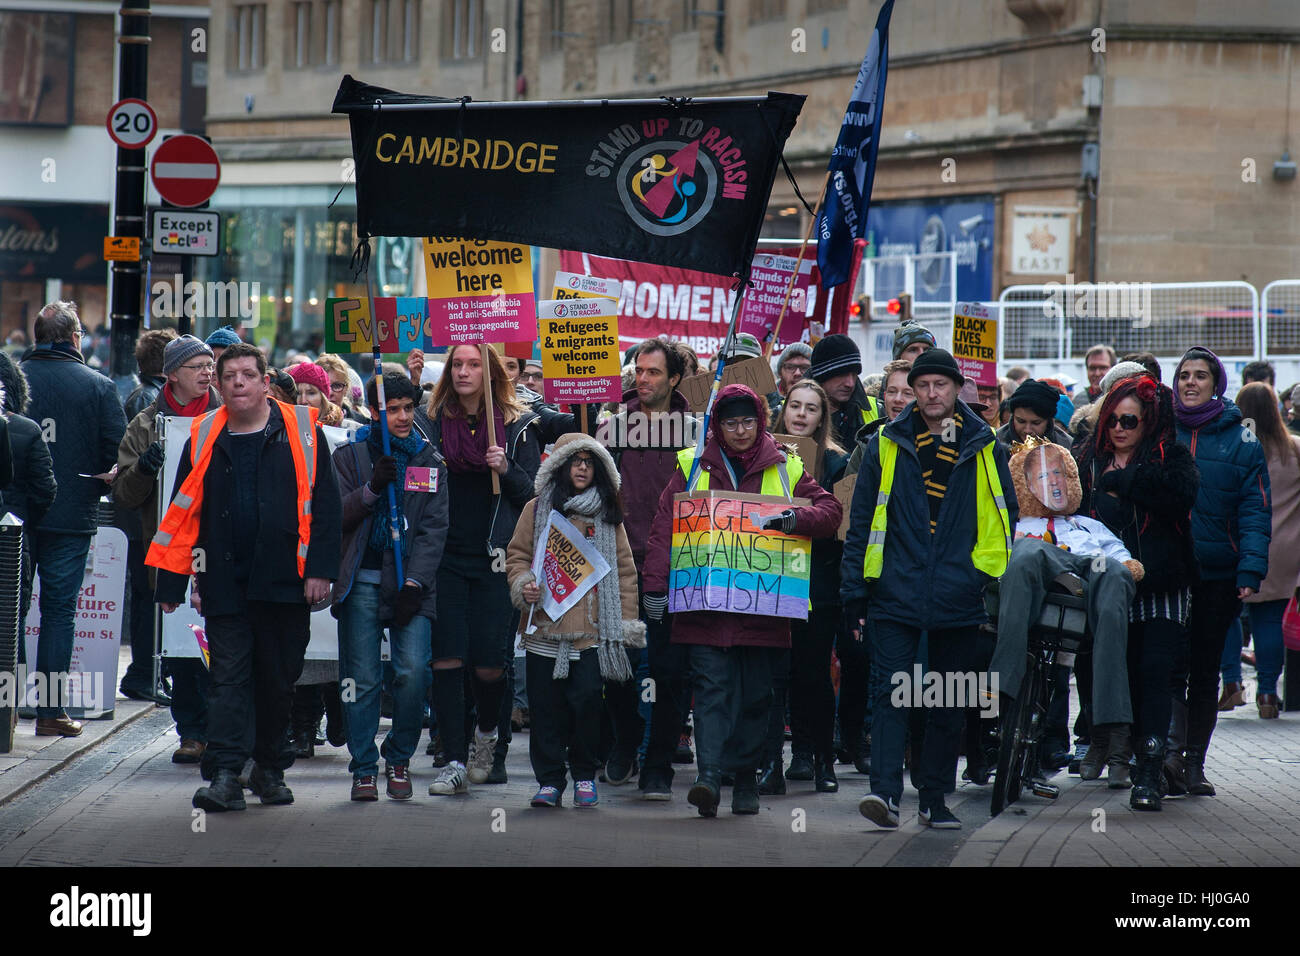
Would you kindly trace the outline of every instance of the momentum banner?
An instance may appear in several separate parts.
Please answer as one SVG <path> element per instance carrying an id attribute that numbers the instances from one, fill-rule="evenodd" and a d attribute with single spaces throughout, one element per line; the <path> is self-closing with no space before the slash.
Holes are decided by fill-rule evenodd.
<path id="1" fill-rule="evenodd" d="M 362 236 L 456 235 L 583 251 L 731 276 L 747 275 L 782 150 L 802 107 L 804 95 L 770 92 L 765 96 L 691 99 L 468 103 L 397 93 L 343 77 L 332 111 L 349 115 L 356 175 L 358 233 Z"/>

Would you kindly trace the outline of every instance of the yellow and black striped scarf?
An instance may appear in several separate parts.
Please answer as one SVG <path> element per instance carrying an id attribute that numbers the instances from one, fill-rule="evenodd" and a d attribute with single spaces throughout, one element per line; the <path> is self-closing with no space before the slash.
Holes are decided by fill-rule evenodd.
<path id="1" fill-rule="evenodd" d="M 930 530 L 932 534 L 936 531 L 939 512 L 954 464 L 958 458 L 963 420 L 960 412 L 954 412 L 955 428 L 948 432 L 951 441 L 944 440 L 944 434 L 933 435 L 918 409 L 913 411 L 915 427 L 915 444 L 930 509 Z"/>

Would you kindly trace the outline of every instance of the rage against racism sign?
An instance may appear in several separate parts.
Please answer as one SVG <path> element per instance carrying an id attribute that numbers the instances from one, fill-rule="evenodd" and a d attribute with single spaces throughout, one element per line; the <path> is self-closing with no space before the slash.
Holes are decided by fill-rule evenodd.
<path id="1" fill-rule="evenodd" d="M 529 107 L 488 103 L 454 108 L 398 110 L 391 107 L 447 102 L 367 86 L 347 77 L 342 81 L 332 111 L 349 115 L 356 169 L 358 231 L 363 235 L 422 236 L 432 233 L 462 235 L 601 254 L 728 275 L 745 273 L 757 240 L 780 154 L 805 97 L 782 93 L 680 104 L 608 101 L 594 106 L 560 102 Z"/>
<path id="2" fill-rule="evenodd" d="M 781 512 L 792 505 L 784 498 L 743 493 L 705 492 L 679 493 L 674 498 L 669 580 L 669 612 L 706 610 L 782 617 L 807 620 L 811 539 L 760 528 L 761 519 Z M 807 499 L 794 499 L 795 506 L 806 505 Z"/>

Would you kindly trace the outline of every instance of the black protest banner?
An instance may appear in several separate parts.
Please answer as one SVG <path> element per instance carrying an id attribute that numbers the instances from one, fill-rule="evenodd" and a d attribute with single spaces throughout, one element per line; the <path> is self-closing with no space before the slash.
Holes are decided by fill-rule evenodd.
<path id="1" fill-rule="evenodd" d="M 572 250 L 727 275 L 747 276 L 782 150 L 803 104 L 803 95 L 770 92 L 766 96 L 690 99 L 473 103 L 403 94 L 367 85 L 345 75 L 332 110 L 349 116 L 356 169 L 357 219 L 360 236 L 470 236 Z"/>

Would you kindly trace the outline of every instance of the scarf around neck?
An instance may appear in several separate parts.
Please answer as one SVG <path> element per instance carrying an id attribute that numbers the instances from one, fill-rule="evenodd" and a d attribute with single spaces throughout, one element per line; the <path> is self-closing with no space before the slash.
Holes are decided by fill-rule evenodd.
<path id="1" fill-rule="evenodd" d="M 1223 397 L 1226 386 L 1226 371 L 1217 355 L 1208 349 L 1201 347 L 1192 347 L 1181 359 L 1176 370 L 1173 391 L 1173 398 L 1175 415 L 1179 423 L 1190 429 L 1197 429 L 1217 418 L 1225 409 Z M 1190 407 L 1184 405 L 1179 392 L 1177 377 L 1183 365 L 1190 360 L 1206 361 L 1215 377 L 1214 393 L 1211 399 L 1198 406 Z"/>
<path id="2" fill-rule="evenodd" d="M 393 484 L 399 513 L 404 510 L 404 499 L 405 473 L 410 460 L 421 450 L 426 441 L 414 427 L 406 438 L 400 438 L 390 433 L 390 450 L 396 465 L 396 477 Z M 381 553 L 392 548 L 391 519 L 388 497 L 386 493 L 378 498 L 372 507 L 374 516 L 368 545 Z M 358 439 L 364 438 L 373 461 L 383 455 L 381 428 L 368 426 L 364 436 L 358 431 Z M 400 532 L 403 544 L 405 540 L 405 527 Z"/>
<path id="3" fill-rule="evenodd" d="M 441 437 L 442 451 L 450 471 L 465 474 L 489 471 L 485 456 L 488 446 L 488 430 L 484 425 L 483 415 L 478 417 L 476 426 L 472 431 L 465 413 L 449 414 L 445 408 L 442 413 Z M 498 446 L 505 447 L 505 424 L 502 412 L 498 409 L 494 409 L 495 432 Z"/>
<path id="4" fill-rule="evenodd" d="M 596 584 L 598 612 L 598 630 L 597 655 L 601 674 L 605 679 L 622 682 L 633 677 L 623 645 L 624 637 L 616 539 L 617 526 L 604 520 L 605 503 L 598 488 L 593 484 L 564 503 L 562 512 L 567 516 L 581 516 L 594 524 L 594 543 L 611 570 Z M 547 545 L 542 536 L 552 510 L 554 482 L 545 487 L 538 496 L 534 516 L 534 556 Z M 559 680 L 569 677 L 569 655 L 574 635 L 557 635 L 559 646 L 552 678 Z"/>
<path id="5" fill-rule="evenodd" d="M 170 382 L 168 382 L 162 387 L 161 393 L 164 401 L 168 408 L 175 414 L 182 417 L 198 417 L 207 411 L 210 393 L 206 391 L 190 402 L 183 405 L 177 401 Z"/>

